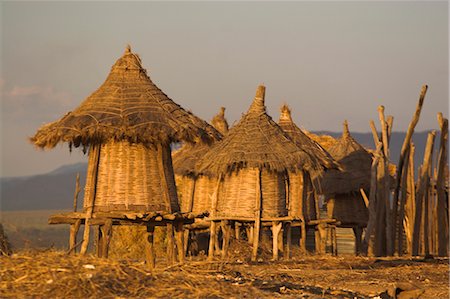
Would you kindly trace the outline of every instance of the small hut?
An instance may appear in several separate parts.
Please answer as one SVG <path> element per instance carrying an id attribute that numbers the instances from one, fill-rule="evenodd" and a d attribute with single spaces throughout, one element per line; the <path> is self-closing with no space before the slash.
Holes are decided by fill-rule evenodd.
<path id="1" fill-rule="evenodd" d="M 220 137 L 218 132 L 202 120 L 185 110 L 170 99 L 151 81 L 141 64 L 141 60 L 128 46 L 124 54 L 116 61 L 104 83 L 75 109 L 57 121 L 43 126 L 30 140 L 39 148 L 52 148 L 61 142 L 68 142 L 70 147 L 82 147 L 84 151 L 89 150 L 89 157 L 83 209 L 82 213 L 75 212 L 63 215 L 56 215 L 50 218 L 49 223 L 68 223 L 72 224 L 70 246 L 74 250 L 76 239 L 76 233 L 81 223 L 85 223 L 85 232 L 81 252 L 85 253 L 88 245 L 90 225 L 100 225 L 99 255 L 106 256 L 112 224 L 139 224 L 147 226 L 149 245 L 148 243 L 147 261 L 153 266 L 154 262 L 152 238 L 155 225 L 167 226 L 169 244 L 168 249 L 169 261 L 174 259 L 173 226 L 176 225 L 178 256 L 182 261 L 182 224 L 189 221 L 186 214 L 181 214 L 177 196 L 171 157 L 171 143 L 180 141 L 193 142 L 209 142 Z"/>
<path id="2" fill-rule="evenodd" d="M 259 241 L 260 224 L 272 226 L 274 249 L 273 253 L 275 260 L 278 256 L 278 238 L 283 223 L 289 223 L 295 219 L 289 216 L 287 207 L 288 197 L 288 171 L 293 172 L 300 171 L 304 169 L 315 172 L 321 168 L 321 164 L 305 152 L 298 148 L 266 112 L 264 103 L 265 87 L 259 86 L 254 100 L 248 111 L 220 142 L 214 144 L 198 163 L 198 172 L 213 177 L 217 177 L 217 181 L 210 218 L 211 222 L 209 255 L 212 259 L 216 221 L 226 222 L 221 227 L 226 227 L 234 221 L 240 222 L 253 223 L 253 248 L 252 259 L 256 260 Z M 229 238 L 229 228 L 224 231 L 224 244 L 222 253 L 226 254 Z"/>
<path id="3" fill-rule="evenodd" d="M 345 121 L 342 137 L 338 139 L 335 145 L 330 148 L 329 152 L 332 156 L 342 167 L 342 171 L 333 170 L 326 173 L 324 177 L 322 187 L 326 196 L 328 217 L 336 219 L 340 222 L 342 227 L 346 227 L 353 228 L 356 239 L 355 249 L 358 254 L 360 248 L 361 236 L 363 227 L 367 226 L 368 218 L 368 210 L 360 191 L 362 189 L 369 195 L 371 172 L 372 155 L 350 135 L 347 121 Z"/>
<path id="4" fill-rule="evenodd" d="M 318 201 L 318 194 L 322 193 L 321 188 L 320 177 L 311 177 L 308 171 L 303 170 L 296 173 L 289 173 L 289 215 L 301 218 L 301 232 L 300 245 L 302 250 L 306 250 L 306 226 L 310 225 L 315 228 L 319 223 L 320 213 Z M 295 142 L 297 146 L 303 150 L 320 163 L 324 170 L 331 169 L 338 169 L 338 165 L 327 151 L 316 142 L 307 136 L 292 120 L 291 111 L 287 105 L 282 105 L 280 117 L 278 124 L 289 137 Z M 316 228 L 317 241 L 319 241 L 319 233 Z M 323 219 L 322 222 L 330 222 L 329 219 Z"/>

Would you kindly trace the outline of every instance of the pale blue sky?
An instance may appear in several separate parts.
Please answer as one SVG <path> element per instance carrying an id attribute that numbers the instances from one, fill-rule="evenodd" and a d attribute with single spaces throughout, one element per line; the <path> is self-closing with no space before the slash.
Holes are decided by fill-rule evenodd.
<path id="1" fill-rule="evenodd" d="M 2 116 L 2 155 L 1 176 L 29 175 L 49 171 L 61 165 L 85 159 L 78 151 L 69 154 L 66 145 L 49 152 L 36 151 L 26 140 L 43 123 L 55 120 L 74 108 L 104 81 L 113 63 L 122 54 L 127 42 L 139 54 L 153 81 L 176 102 L 208 121 L 222 105 L 226 107 L 230 124 L 248 109 L 258 83 L 264 83 L 267 87 L 266 104 L 272 117 L 277 120 L 280 104 L 290 104 L 296 124 L 309 130 L 340 131 L 343 119 L 348 119 L 352 131 L 365 132 L 370 130 L 369 119 L 377 119 L 377 105 L 384 104 L 388 114 L 394 115 L 394 131 L 405 131 L 414 111 L 421 85 L 427 82 L 430 88 L 417 130 L 437 129 L 436 113 L 442 111 L 448 117 L 448 2 L 403 2 L 174 2 L 2 2 L 1 73 Z"/>

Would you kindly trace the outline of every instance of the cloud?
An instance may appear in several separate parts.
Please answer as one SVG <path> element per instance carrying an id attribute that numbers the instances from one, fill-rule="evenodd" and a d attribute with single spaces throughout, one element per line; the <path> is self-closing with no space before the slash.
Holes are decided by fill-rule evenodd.
<path id="1" fill-rule="evenodd" d="M 49 122 L 55 120 L 73 107 L 70 94 L 66 92 L 56 90 L 50 86 L 37 86 L 39 85 L 25 86 L 15 85 L 10 88 L 5 88 L 6 85 L 4 80 L 0 79 L 0 91 L 2 99 L 2 120 L 3 124 L 23 122 L 34 125 L 39 125 L 45 122 Z"/>

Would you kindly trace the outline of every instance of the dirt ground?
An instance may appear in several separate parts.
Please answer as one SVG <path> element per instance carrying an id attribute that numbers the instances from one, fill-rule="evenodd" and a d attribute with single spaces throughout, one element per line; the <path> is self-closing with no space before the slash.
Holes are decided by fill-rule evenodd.
<path id="1" fill-rule="evenodd" d="M 368 258 L 350 256 L 306 255 L 294 257 L 287 261 L 269 261 L 252 263 L 231 255 L 227 261 L 206 262 L 205 257 L 196 257 L 189 260 L 183 265 L 167 266 L 163 261 L 159 261 L 156 269 L 150 272 L 140 260 L 100 259 L 91 255 L 83 256 L 68 256 L 64 251 L 20 251 L 9 257 L 0 257 L 0 298 L 196 298 L 449 298 L 448 259 Z"/>

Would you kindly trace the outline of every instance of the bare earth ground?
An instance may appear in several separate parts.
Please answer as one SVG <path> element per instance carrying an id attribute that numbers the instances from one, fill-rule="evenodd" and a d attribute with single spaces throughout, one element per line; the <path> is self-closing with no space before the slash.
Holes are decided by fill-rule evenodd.
<path id="1" fill-rule="evenodd" d="M 397 298 L 420 298 L 449 298 L 448 259 L 431 259 L 385 258 L 381 259 L 346 256 L 337 257 L 310 255 L 294 258 L 289 261 L 251 263 L 232 256 L 227 262 L 206 262 L 204 257 L 188 261 L 183 265 L 166 266 L 164 261 L 158 261 L 157 269 L 149 271 L 141 260 L 99 259 L 90 255 L 84 256 L 68 256 L 62 251 L 20 251 L 9 257 L 0 257 L 0 298 L 183 298 L 396 298 L 392 294 L 396 288 L 410 290 L 409 297 L 404 293 Z"/>

